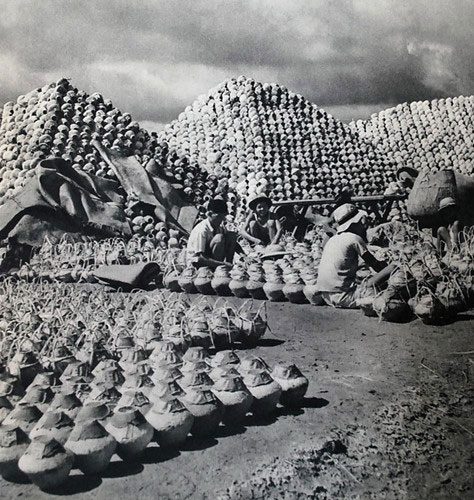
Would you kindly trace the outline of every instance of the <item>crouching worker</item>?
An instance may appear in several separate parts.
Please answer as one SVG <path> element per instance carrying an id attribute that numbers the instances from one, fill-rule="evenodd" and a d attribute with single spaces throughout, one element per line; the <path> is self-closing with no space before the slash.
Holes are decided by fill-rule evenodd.
<path id="1" fill-rule="evenodd" d="M 373 254 L 368 250 L 366 237 L 367 229 L 367 213 L 358 209 L 352 204 L 347 203 L 337 208 L 333 213 L 333 218 L 337 226 L 337 233 L 329 239 L 324 247 L 319 267 L 317 286 L 325 303 L 334 307 L 343 308 L 358 308 L 357 301 L 367 295 L 367 291 L 384 283 L 396 267 L 377 260 Z M 364 287 L 357 285 L 356 279 L 360 258 L 377 273 L 366 282 Z"/>
<path id="2" fill-rule="evenodd" d="M 198 267 L 206 266 L 215 269 L 217 266 L 224 265 L 232 266 L 235 251 L 242 252 L 241 246 L 237 243 L 237 233 L 228 231 L 223 224 L 228 212 L 226 203 L 222 198 L 210 199 L 207 205 L 206 219 L 198 223 L 192 230 L 189 237 L 187 245 L 187 261 Z"/>
<path id="3" fill-rule="evenodd" d="M 270 210 L 272 203 L 271 199 L 264 194 L 253 196 L 247 204 L 251 212 L 249 214 L 240 232 L 241 236 L 250 242 L 257 245 L 267 246 L 271 244 L 277 244 L 282 232 L 282 227 L 279 221 L 272 217 Z"/>

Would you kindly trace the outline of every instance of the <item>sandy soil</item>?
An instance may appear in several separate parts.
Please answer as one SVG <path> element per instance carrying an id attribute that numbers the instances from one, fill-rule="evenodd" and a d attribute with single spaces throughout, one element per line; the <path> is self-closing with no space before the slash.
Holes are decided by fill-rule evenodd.
<path id="1" fill-rule="evenodd" d="M 32 486 L 0 482 L 1 498 L 47 498 L 65 496 L 80 498 L 224 498 L 473 498 L 474 490 L 471 474 L 474 462 L 473 354 L 457 354 L 473 350 L 473 313 L 466 313 L 454 324 L 441 327 L 425 326 L 419 320 L 403 325 L 381 323 L 356 311 L 336 311 L 329 308 L 272 303 L 269 307 L 270 330 L 255 351 L 271 363 L 279 361 L 294 361 L 311 381 L 304 407 L 294 411 L 280 409 L 270 421 L 256 421 L 249 417 L 244 426 L 235 430 L 222 427 L 217 438 L 203 441 L 190 438 L 183 450 L 165 456 L 158 447 L 147 448 L 141 464 L 125 465 L 116 456 L 102 478 L 86 478 L 76 471 L 64 487 L 52 495 L 43 494 Z"/>

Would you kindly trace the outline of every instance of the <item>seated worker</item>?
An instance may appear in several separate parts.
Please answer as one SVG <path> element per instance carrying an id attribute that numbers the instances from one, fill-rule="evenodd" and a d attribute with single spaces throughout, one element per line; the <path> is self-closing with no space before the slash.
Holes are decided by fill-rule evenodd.
<path id="1" fill-rule="evenodd" d="M 273 218 L 270 209 L 273 201 L 265 195 L 261 194 L 253 197 L 249 201 L 248 206 L 251 211 L 246 220 L 240 233 L 243 237 L 252 243 L 265 246 L 272 244 L 277 244 L 282 232 L 282 228 L 281 224 L 277 219 Z"/>
<path id="2" fill-rule="evenodd" d="M 282 229 L 282 233 L 291 233 L 297 241 L 301 241 L 305 238 L 306 232 L 315 224 L 304 216 L 292 205 L 280 205 L 275 211 L 275 216 L 281 224 Z"/>
<path id="3" fill-rule="evenodd" d="M 433 235 L 436 239 L 436 246 L 439 253 L 450 252 L 459 247 L 461 241 L 462 231 L 462 226 L 459 220 L 457 220 L 458 214 L 458 208 L 455 200 L 451 197 L 445 197 L 439 202 L 438 219 L 438 226 L 433 229 Z"/>
<path id="4" fill-rule="evenodd" d="M 387 266 L 385 262 L 378 261 L 368 249 L 366 240 L 367 226 L 367 213 L 358 209 L 352 204 L 344 204 L 336 209 L 333 213 L 333 218 L 337 225 L 337 233 L 329 239 L 324 248 L 319 266 L 317 286 L 325 303 L 334 307 L 343 308 L 358 308 L 357 300 L 363 297 L 365 289 L 379 285 L 388 279 L 396 266 L 392 265 Z M 371 268 L 378 273 L 369 279 L 364 290 L 356 285 L 356 277 L 360 258 Z"/>
<path id="5" fill-rule="evenodd" d="M 397 179 L 395 182 L 391 182 L 385 191 L 383 195 L 395 195 L 404 194 L 408 192 L 413 187 L 415 180 L 418 175 L 418 171 L 416 169 L 409 167 L 402 167 L 396 172 Z"/>
<path id="6" fill-rule="evenodd" d="M 229 231 L 224 227 L 223 223 L 228 212 L 226 202 L 220 198 L 210 199 L 207 205 L 206 219 L 198 223 L 192 230 L 189 237 L 187 245 L 187 261 L 198 267 L 206 266 L 211 268 L 215 268 L 220 265 L 225 265 L 232 266 L 234 255 L 236 251 L 243 252 L 237 242 L 237 233 Z"/>

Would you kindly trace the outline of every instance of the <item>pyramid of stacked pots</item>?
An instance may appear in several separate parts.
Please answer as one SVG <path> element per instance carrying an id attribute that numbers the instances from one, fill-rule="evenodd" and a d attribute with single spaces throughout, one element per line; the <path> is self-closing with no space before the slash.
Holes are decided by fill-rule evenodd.
<path id="1" fill-rule="evenodd" d="M 184 190 L 191 200 L 198 204 L 202 203 L 206 194 L 214 192 L 217 184 L 196 165 L 190 165 L 188 161 L 169 149 L 167 144 L 161 144 L 154 133 L 150 134 L 139 126 L 128 113 L 123 113 L 113 106 L 112 102 L 98 93 L 90 95 L 72 86 L 66 78 L 18 97 L 17 102 L 8 102 L 4 105 L 0 127 L 0 202 L 20 191 L 28 179 L 35 175 L 35 168 L 41 160 L 53 156 L 57 156 L 69 161 L 75 169 L 107 178 L 115 178 L 114 173 L 92 145 L 92 141 L 97 140 L 107 147 L 117 149 L 129 155 L 134 155 L 152 172 L 164 172 L 183 185 Z M 145 214 L 135 213 L 132 208 L 134 200 L 129 199 L 125 208 L 134 234 L 154 236 L 164 228 L 155 226 L 158 221 Z"/>
<path id="2" fill-rule="evenodd" d="M 350 124 L 352 129 L 366 139 L 372 141 L 383 154 L 399 166 L 406 165 L 417 169 L 435 171 L 445 169 L 453 169 L 465 175 L 472 175 L 474 171 L 474 96 L 461 96 L 449 98 L 400 104 L 374 115 L 367 121 L 359 120 Z"/>
<path id="3" fill-rule="evenodd" d="M 360 137 L 358 133 L 302 97 L 277 84 L 260 83 L 244 77 L 226 81 L 199 98 L 159 133 L 159 138 L 167 142 L 170 148 L 185 156 L 219 178 L 219 187 L 230 192 L 229 209 L 234 210 L 234 194 L 244 201 L 255 193 L 265 192 L 275 199 L 293 198 L 328 197 L 337 195 L 341 188 L 350 185 L 357 195 L 381 194 L 392 179 L 394 167 L 392 161 L 375 149 L 371 142 Z"/>

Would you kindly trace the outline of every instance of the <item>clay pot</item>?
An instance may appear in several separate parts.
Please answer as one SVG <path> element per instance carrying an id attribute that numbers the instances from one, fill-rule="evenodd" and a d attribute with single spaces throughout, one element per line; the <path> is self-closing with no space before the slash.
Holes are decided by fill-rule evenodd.
<path id="1" fill-rule="evenodd" d="M 248 277 L 244 272 L 238 277 L 232 279 L 229 284 L 229 288 L 233 295 L 239 298 L 247 298 L 251 296 L 247 288 Z"/>
<path id="2" fill-rule="evenodd" d="M 74 455 L 55 440 L 47 436 L 40 436 L 33 440 L 22 457 L 19 460 L 18 465 L 20 470 L 28 476 L 32 483 L 36 485 L 41 489 L 47 491 L 61 485 L 68 477 L 74 463 Z"/>
<path id="3" fill-rule="evenodd" d="M 306 283 L 303 288 L 303 292 L 308 302 L 313 305 L 320 306 L 324 305 L 325 303 L 322 297 L 321 293 L 318 288 L 315 282 L 310 284 Z"/>
<path id="4" fill-rule="evenodd" d="M 26 433 L 19 427 L 15 425 L 2 425 L 0 428 L 0 475 L 7 480 L 15 480 L 20 479 L 24 476 L 18 466 L 18 461 L 28 448 L 30 441 Z"/>
<path id="5" fill-rule="evenodd" d="M 242 378 L 238 376 L 230 377 L 229 376 L 218 379 L 211 390 L 224 405 L 224 414 L 222 419 L 223 423 L 230 426 L 234 426 L 240 423 L 245 417 L 251 406 L 253 401 L 253 397 L 243 382 Z"/>
<path id="6" fill-rule="evenodd" d="M 288 365 L 276 365 L 271 374 L 274 380 L 281 386 L 282 390 L 280 398 L 280 403 L 284 406 L 296 406 L 300 405 L 306 393 L 309 384 L 308 380 L 294 364 L 290 364 Z"/>
<path id="7" fill-rule="evenodd" d="M 273 413 L 279 401 L 282 390 L 281 386 L 272 378 L 268 372 L 251 370 L 244 375 L 244 382 L 250 392 L 254 398 L 251 409 L 253 414 L 256 416 L 265 416 Z"/>
<path id="8" fill-rule="evenodd" d="M 194 283 L 196 276 L 196 268 L 193 266 L 189 266 L 184 269 L 178 281 L 179 285 L 183 291 L 183 292 L 191 294 L 197 293 L 198 291 Z"/>
<path id="9" fill-rule="evenodd" d="M 194 280 L 194 284 L 198 292 L 202 294 L 209 295 L 214 295 L 214 290 L 211 284 L 213 277 L 213 272 L 211 268 L 205 267 L 201 267 L 197 272 L 196 276 Z"/>
<path id="10" fill-rule="evenodd" d="M 0 425 L 2 424 L 4 420 L 14 408 L 6 396 L 0 396 Z"/>
<path id="11" fill-rule="evenodd" d="M 237 365 L 241 362 L 238 356 L 233 350 L 223 350 L 225 351 L 220 351 L 215 354 L 211 360 L 211 365 L 214 367 L 228 365 Z"/>
<path id="12" fill-rule="evenodd" d="M 204 372 L 186 372 L 180 380 L 180 384 L 186 392 L 188 388 L 196 388 L 194 387 L 203 388 L 210 388 L 213 384 L 212 379 Z"/>
<path id="13" fill-rule="evenodd" d="M 157 382 L 152 390 L 149 392 L 148 397 L 153 405 L 158 401 L 162 399 L 171 399 L 179 397 L 184 394 L 184 391 L 180 384 L 175 381 L 170 381 L 166 382 L 165 381 L 161 382 Z"/>
<path id="14" fill-rule="evenodd" d="M 180 399 L 194 417 L 193 425 L 191 428 L 191 434 L 197 437 L 209 437 L 214 435 L 222 419 L 224 411 L 223 405 L 214 395 L 210 390 L 200 390 L 194 387 L 190 387 Z"/>
<path id="15" fill-rule="evenodd" d="M 194 417 L 178 399 L 161 399 L 156 401 L 151 409 L 146 416 L 147 420 L 155 430 L 158 443 L 162 448 L 177 448 L 184 443 L 192 427 L 194 421 Z"/>
<path id="16" fill-rule="evenodd" d="M 81 401 L 76 397 L 74 392 L 72 392 L 67 394 L 61 393 L 56 394 L 50 404 L 48 411 L 60 411 L 66 414 L 70 418 L 74 420 L 82 405 Z"/>
<path id="17" fill-rule="evenodd" d="M 56 440 L 59 444 L 63 445 L 65 443 L 73 429 L 74 424 L 70 417 L 59 411 L 47 411 L 40 419 L 30 433 L 30 438 L 34 439 L 40 436 L 46 436 L 47 438 Z"/>
<path id="18" fill-rule="evenodd" d="M 229 273 L 229 270 L 227 266 L 218 266 L 214 271 L 213 277 L 211 281 L 211 285 L 216 295 L 223 296 L 230 296 L 232 293 L 229 287 L 229 284 L 232 279 Z"/>
<path id="19" fill-rule="evenodd" d="M 3 425 L 12 425 L 16 427 L 20 427 L 27 436 L 42 416 L 42 412 L 35 406 L 24 404 L 18 403 L 15 407 L 4 420 Z"/>
<path id="20" fill-rule="evenodd" d="M 70 451 L 75 455 L 75 465 L 85 474 L 98 474 L 106 469 L 116 449 L 117 444 L 115 440 L 97 420 L 77 422 L 76 425 L 65 444 L 65 448 Z"/>
<path id="21" fill-rule="evenodd" d="M 153 438 L 154 430 L 152 426 L 147 422 L 142 414 L 138 410 L 131 407 L 122 407 L 117 409 L 113 416 L 107 424 L 106 429 L 114 438 L 117 442 L 117 454 L 124 460 L 134 460 L 138 455 L 144 451 Z"/>
<path id="22" fill-rule="evenodd" d="M 267 283 L 265 283 L 263 288 L 266 296 L 270 301 L 285 301 L 286 297 L 283 291 L 285 285 L 282 279 L 274 277 L 273 281 L 269 281 L 267 277 Z"/>
<path id="23" fill-rule="evenodd" d="M 144 415 L 148 412 L 151 407 L 151 403 L 148 397 L 141 392 L 142 391 L 136 390 L 138 391 L 128 391 L 124 393 L 118 402 L 114 412 L 118 412 L 120 408 L 125 407 L 131 407 L 140 411 Z"/>

